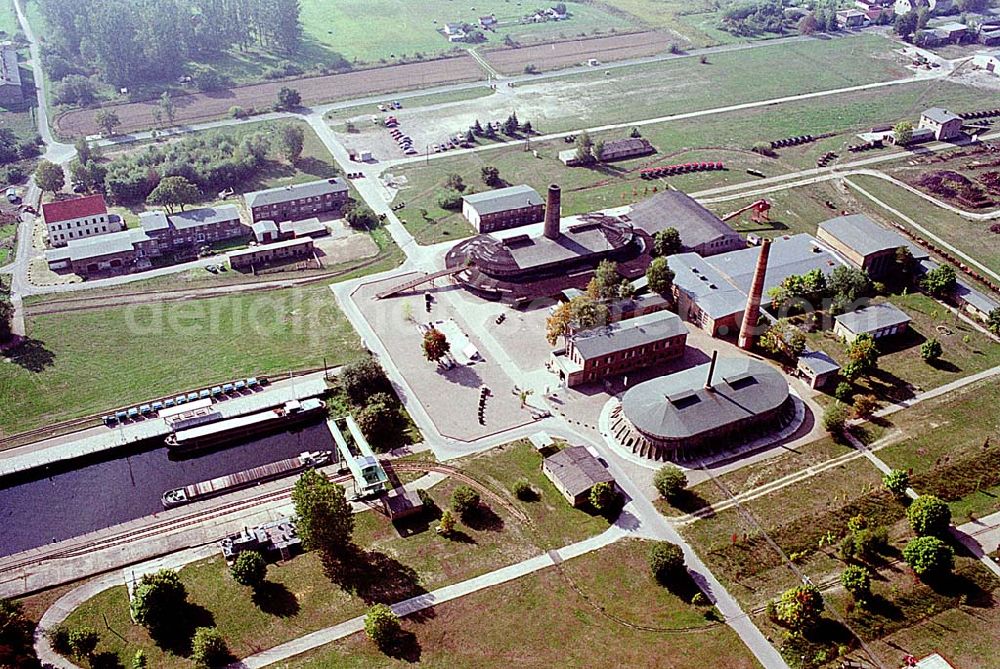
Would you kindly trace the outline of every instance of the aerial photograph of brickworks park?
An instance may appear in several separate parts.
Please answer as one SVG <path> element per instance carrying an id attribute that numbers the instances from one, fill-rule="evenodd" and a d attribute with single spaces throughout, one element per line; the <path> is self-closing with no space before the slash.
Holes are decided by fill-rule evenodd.
<path id="1" fill-rule="evenodd" d="M 702 669 L 1000 669 L 1000 0 L 0 0 L 0 669 L 613 668 Z"/>

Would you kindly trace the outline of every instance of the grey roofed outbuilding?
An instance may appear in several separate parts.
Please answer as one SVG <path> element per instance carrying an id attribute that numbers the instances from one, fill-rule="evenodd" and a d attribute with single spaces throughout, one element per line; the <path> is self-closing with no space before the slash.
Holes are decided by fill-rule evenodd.
<path id="1" fill-rule="evenodd" d="M 954 120 L 961 120 L 961 117 L 945 109 L 938 107 L 933 107 L 925 110 L 921 115 L 940 124 L 944 124 Z"/>
<path id="2" fill-rule="evenodd" d="M 325 224 L 316 217 L 306 219 L 282 222 L 278 225 L 279 229 L 282 234 L 290 234 L 296 236 L 310 236 L 316 233 L 330 233 Z"/>
<path id="3" fill-rule="evenodd" d="M 597 329 L 580 332 L 570 337 L 572 344 L 584 359 L 592 359 L 620 351 L 630 349 L 687 333 L 687 329 L 678 315 L 668 311 L 660 311 L 625 320 Z"/>
<path id="4" fill-rule="evenodd" d="M 817 350 L 805 349 L 799 357 L 798 361 L 800 365 L 806 368 L 815 376 L 838 372 L 841 368 L 839 364 L 823 351 Z"/>
<path id="5" fill-rule="evenodd" d="M 661 230 L 672 227 L 678 231 L 683 245 L 690 249 L 717 239 L 738 234 L 717 216 L 685 193 L 678 191 L 664 191 L 634 205 L 627 214 L 628 220 L 636 227 L 652 235 Z"/>
<path id="6" fill-rule="evenodd" d="M 663 376 L 638 384 L 626 392 L 622 398 L 622 409 L 627 419 L 641 432 L 655 438 L 680 439 L 696 437 L 739 421 L 769 412 L 780 407 L 789 397 L 789 385 L 781 373 L 766 363 L 749 358 L 718 358 L 710 388 L 705 387 L 711 362 Z"/>
<path id="7" fill-rule="evenodd" d="M 278 232 L 278 227 L 274 220 L 264 220 L 256 223 L 251 226 L 252 231 L 256 237 L 260 238 L 267 233 L 272 233 L 276 235 Z"/>
<path id="8" fill-rule="evenodd" d="M 835 321 L 853 333 L 857 334 L 873 332 L 900 324 L 909 323 L 912 319 L 903 311 L 888 302 L 872 304 L 857 310 L 836 316 Z"/>
<path id="9" fill-rule="evenodd" d="M 400 487 L 389 492 L 384 499 L 386 507 L 391 519 L 403 518 L 420 512 L 424 506 L 423 502 L 418 492 L 414 490 L 410 490 Z"/>
<path id="10" fill-rule="evenodd" d="M 953 294 L 955 298 L 968 304 L 980 311 L 987 314 L 1000 306 L 996 301 L 983 293 L 977 290 L 961 279 L 957 279 L 955 289 Z"/>
<path id="11" fill-rule="evenodd" d="M 150 240 L 144 229 L 137 228 L 75 240 L 71 240 L 65 247 L 46 251 L 46 262 L 51 262 L 67 260 L 72 261 L 80 261 L 104 256 L 133 251 L 136 243 Z"/>
<path id="12" fill-rule="evenodd" d="M 252 192 L 244 195 L 245 204 L 250 208 L 282 203 L 309 197 L 320 197 L 329 194 L 348 192 L 347 182 L 340 178 L 332 178 L 300 184 L 279 187 Z"/>
<path id="13" fill-rule="evenodd" d="M 15 86 L 21 86 L 21 78 L 18 63 L 17 51 L 11 44 L 2 44 L 0 47 L 0 84 Z"/>
<path id="14" fill-rule="evenodd" d="M 904 246 L 910 249 L 912 256 L 917 260 L 928 256 L 927 251 L 909 241 L 902 235 L 894 231 L 879 225 L 866 215 L 862 214 L 855 214 L 835 218 L 819 223 L 819 228 L 825 231 L 850 248 L 865 256 L 881 251 L 898 248 Z"/>
<path id="15" fill-rule="evenodd" d="M 557 479 L 565 491 L 572 497 L 576 497 L 589 491 L 595 484 L 603 482 L 611 483 L 615 480 L 606 467 L 583 446 L 570 446 L 545 459 L 546 468 L 553 477 Z"/>
<path id="16" fill-rule="evenodd" d="M 463 201 L 469 204 L 480 216 L 505 211 L 520 209 L 531 206 L 543 205 L 542 197 L 531 187 L 523 184 L 483 192 L 470 195 L 463 196 Z"/>

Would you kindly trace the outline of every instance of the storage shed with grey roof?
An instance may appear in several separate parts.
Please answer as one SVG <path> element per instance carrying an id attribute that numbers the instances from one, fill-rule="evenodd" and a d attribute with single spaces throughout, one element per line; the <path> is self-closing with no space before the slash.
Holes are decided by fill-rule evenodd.
<path id="1" fill-rule="evenodd" d="M 539 222 L 543 220 L 545 207 L 542 198 L 532 187 L 522 184 L 463 196 L 463 214 L 478 232 L 483 233 L 512 228 Z"/>
<path id="2" fill-rule="evenodd" d="M 598 483 L 614 483 L 614 478 L 605 466 L 583 446 L 570 446 L 543 460 L 542 468 L 544 473 L 571 505 L 578 508 L 588 502 L 591 489 Z"/>
<path id="3" fill-rule="evenodd" d="M 912 243 L 897 232 L 878 224 L 863 213 L 830 219 L 819 224 L 817 234 L 818 239 L 828 245 L 843 256 L 855 266 L 864 270 L 874 279 L 880 279 L 894 271 L 898 248 L 904 247 L 909 249 L 912 257 L 917 260 L 928 257 L 927 251 Z"/>
<path id="4" fill-rule="evenodd" d="M 797 370 L 809 383 L 812 388 L 816 389 L 824 386 L 837 376 L 841 368 L 839 364 L 823 351 L 806 349 L 799 357 L 797 363 Z"/>
<path id="5" fill-rule="evenodd" d="M 860 334 L 869 334 L 874 339 L 901 334 L 905 332 L 912 319 L 903 311 L 888 302 L 883 302 L 870 305 L 835 317 L 834 333 L 852 343 Z"/>
<path id="6" fill-rule="evenodd" d="M 686 327 L 677 315 L 668 311 L 658 311 L 638 317 L 627 319 L 604 327 L 580 332 L 566 337 L 566 347 L 553 352 L 553 361 L 561 379 L 570 387 L 586 383 L 597 382 L 609 376 L 628 372 L 678 358 L 684 353 L 687 335 Z"/>
<path id="7" fill-rule="evenodd" d="M 678 191 L 664 191 L 638 203 L 631 208 L 624 217 L 636 227 L 652 235 L 666 228 L 673 228 L 678 231 L 684 251 L 693 252 L 706 256 L 744 248 L 746 244 L 740 235 L 717 216 L 685 193 Z"/>
<path id="8" fill-rule="evenodd" d="M 0 44 L 0 103 L 10 105 L 20 104 L 24 102 L 21 78 L 19 69 L 17 52 L 14 46 L 8 42 Z"/>
<path id="9" fill-rule="evenodd" d="M 699 457 L 716 445 L 729 447 L 742 441 L 776 431 L 788 423 L 794 415 L 794 405 L 787 382 L 781 373 L 766 363 L 753 358 L 726 358 L 653 379 L 634 386 L 622 396 L 621 404 L 611 412 L 611 430 L 617 441 L 639 455 L 659 460 Z"/>

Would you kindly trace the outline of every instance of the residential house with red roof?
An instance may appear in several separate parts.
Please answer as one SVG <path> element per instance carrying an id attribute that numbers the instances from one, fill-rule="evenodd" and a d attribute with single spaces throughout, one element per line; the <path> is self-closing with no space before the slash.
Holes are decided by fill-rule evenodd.
<path id="1" fill-rule="evenodd" d="M 48 235 L 50 246 L 54 248 L 64 247 L 71 241 L 117 232 L 126 228 L 120 216 L 108 213 L 103 196 L 99 194 L 47 203 L 42 206 L 42 212 Z"/>

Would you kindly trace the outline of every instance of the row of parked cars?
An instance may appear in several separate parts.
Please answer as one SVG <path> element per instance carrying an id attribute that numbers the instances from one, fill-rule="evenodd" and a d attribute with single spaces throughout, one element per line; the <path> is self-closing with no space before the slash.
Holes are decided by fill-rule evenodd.
<path id="1" fill-rule="evenodd" d="M 412 138 L 405 134 L 398 127 L 398 120 L 391 116 L 386 119 L 385 126 L 390 129 L 390 135 L 397 143 L 405 155 L 416 155 L 417 151 L 413 146 Z"/>
<path id="2" fill-rule="evenodd" d="M 250 377 L 221 385 L 192 392 L 117 411 L 101 418 L 105 425 L 112 427 L 118 424 L 134 421 L 152 416 L 162 410 L 205 399 L 225 399 L 231 396 L 240 395 L 247 391 L 252 391 L 270 382 L 266 377 Z"/>

